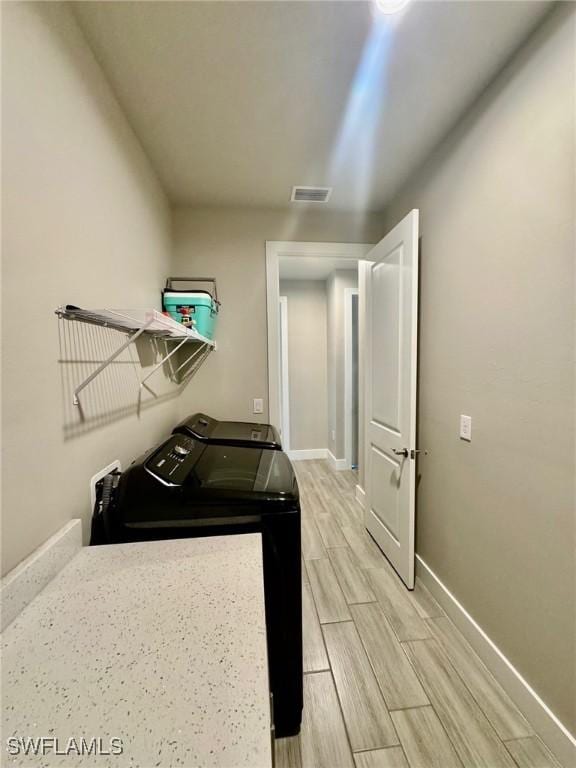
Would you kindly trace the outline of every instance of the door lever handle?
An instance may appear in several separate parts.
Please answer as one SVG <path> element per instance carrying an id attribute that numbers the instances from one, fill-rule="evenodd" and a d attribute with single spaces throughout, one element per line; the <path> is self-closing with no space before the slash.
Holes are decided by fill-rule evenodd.
<path id="1" fill-rule="evenodd" d="M 411 449 L 409 452 L 407 448 L 400 449 L 393 449 L 393 454 L 407 458 L 409 455 L 411 459 L 415 459 L 416 455 L 422 453 L 427 454 L 428 452 L 427 450 L 415 449 Z"/>

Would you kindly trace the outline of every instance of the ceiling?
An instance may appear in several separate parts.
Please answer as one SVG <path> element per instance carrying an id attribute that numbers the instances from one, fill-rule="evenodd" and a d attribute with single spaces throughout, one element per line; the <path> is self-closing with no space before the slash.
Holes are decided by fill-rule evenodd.
<path id="1" fill-rule="evenodd" d="M 126 114 L 174 204 L 286 207 L 293 185 L 322 185 L 335 187 L 327 208 L 354 210 L 381 210 L 396 190 L 465 110 L 543 15 L 550 3 L 516 0 L 509 2 L 413 2 L 401 13 L 390 17 L 375 13 L 373 4 L 362 0 L 306 2 L 78 2 L 74 11 Z"/>
<path id="2" fill-rule="evenodd" d="M 318 280 L 325 281 L 335 270 L 353 270 L 357 272 L 358 268 L 358 259 L 352 259 L 325 257 L 290 256 L 288 257 L 280 257 L 279 262 L 279 275 L 281 280 Z"/>

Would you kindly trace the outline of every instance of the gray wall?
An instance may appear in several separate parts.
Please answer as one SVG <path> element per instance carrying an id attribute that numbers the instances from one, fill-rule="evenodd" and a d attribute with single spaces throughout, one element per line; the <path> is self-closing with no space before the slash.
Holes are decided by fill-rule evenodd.
<path id="1" fill-rule="evenodd" d="M 573 7 L 562 5 L 518 55 L 390 208 L 386 221 L 390 228 L 413 206 L 421 210 L 420 445 L 430 451 L 422 461 L 417 520 L 417 551 L 566 725 L 575 730 L 575 490 L 574 269 L 575 245 L 575 33 Z M 458 440 L 459 414 L 473 417 L 473 441 L 469 444 Z"/>
<path id="2" fill-rule="evenodd" d="M 2 96 L 3 116 L 3 356 L 3 459 L 2 572 L 9 570 L 71 518 L 83 516 L 85 536 L 89 514 L 89 477 L 116 457 L 126 462 L 156 440 L 176 418 L 175 400 L 144 411 L 140 419 L 133 414 L 66 440 L 58 328 L 54 308 L 66 302 L 88 307 L 159 306 L 159 291 L 170 264 L 170 217 L 166 199 L 65 4 L 47 3 L 8 3 L 3 6 Z M 85 403 L 92 402 L 94 390 L 86 393 Z"/>
<path id="3" fill-rule="evenodd" d="M 288 316 L 288 335 L 290 415 L 290 450 L 327 448 L 327 305 L 326 282 L 318 280 L 280 280 L 280 296 L 287 296 Z"/>
<path id="4" fill-rule="evenodd" d="M 199 409 L 222 418 L 267 420 L 268 410 L 265 244 L 267 240 L 346 242 L 377 242 L 383 235 L 383 216 L 374 214 L 365 217 L 339 212 L 308 212 L 303 209 L 287 212 L 274 209 L 232 209 L 220 208 L 192 209 L 184 208 L 175 210 L 173 231 L 175 255 L 173 271 L 184 275 L 211 274 L 217 277 L 222 307 L 217 335 L 218 351 L 207 361 L 180 399 L 179 408 L 182 416 Z M 255 396 L 264 398 L 265 407 L 262 416 L 252 416 L 252 400 Z"/>
<path id="5" fill-rule="evenodd" d="M 345 363 L 344 340 L 345 292 L 347 288 L 358 288 L 358 276 L 357 271 L 347 270 L 335 270 L 328 280 L 328 431 L 328 448 L 336 459 L 345 459 L 345 422 L 346 418 L 345 409 Z"/>

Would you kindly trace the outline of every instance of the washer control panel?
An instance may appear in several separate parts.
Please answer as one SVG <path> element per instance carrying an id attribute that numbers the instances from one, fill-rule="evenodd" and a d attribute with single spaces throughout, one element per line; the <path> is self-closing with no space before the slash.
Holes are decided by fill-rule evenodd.
<path id="1" fill-rule="evenodd" d="M 183 435 L 173 435 L 146 463 L 146 468 L 155 477 L 165 483 L 173 485 L 181 485 L 195 463 L 202 450 L 201 446 L 191 438 Z"/>

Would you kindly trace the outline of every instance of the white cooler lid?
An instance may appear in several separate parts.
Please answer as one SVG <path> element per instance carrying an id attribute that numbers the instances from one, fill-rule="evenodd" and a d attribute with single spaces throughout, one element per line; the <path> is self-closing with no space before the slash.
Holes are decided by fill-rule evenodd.
<path id="1" fill-rule="evenodd" d="M 197 292 L 182 291 L 170 290 L 164 290 L 164 297 L 172 297 L 180 299 L 211 298 L 209 299 L 213 300 L 213 298 L 209 292 L 205 292 L 201 291 Z"/>

